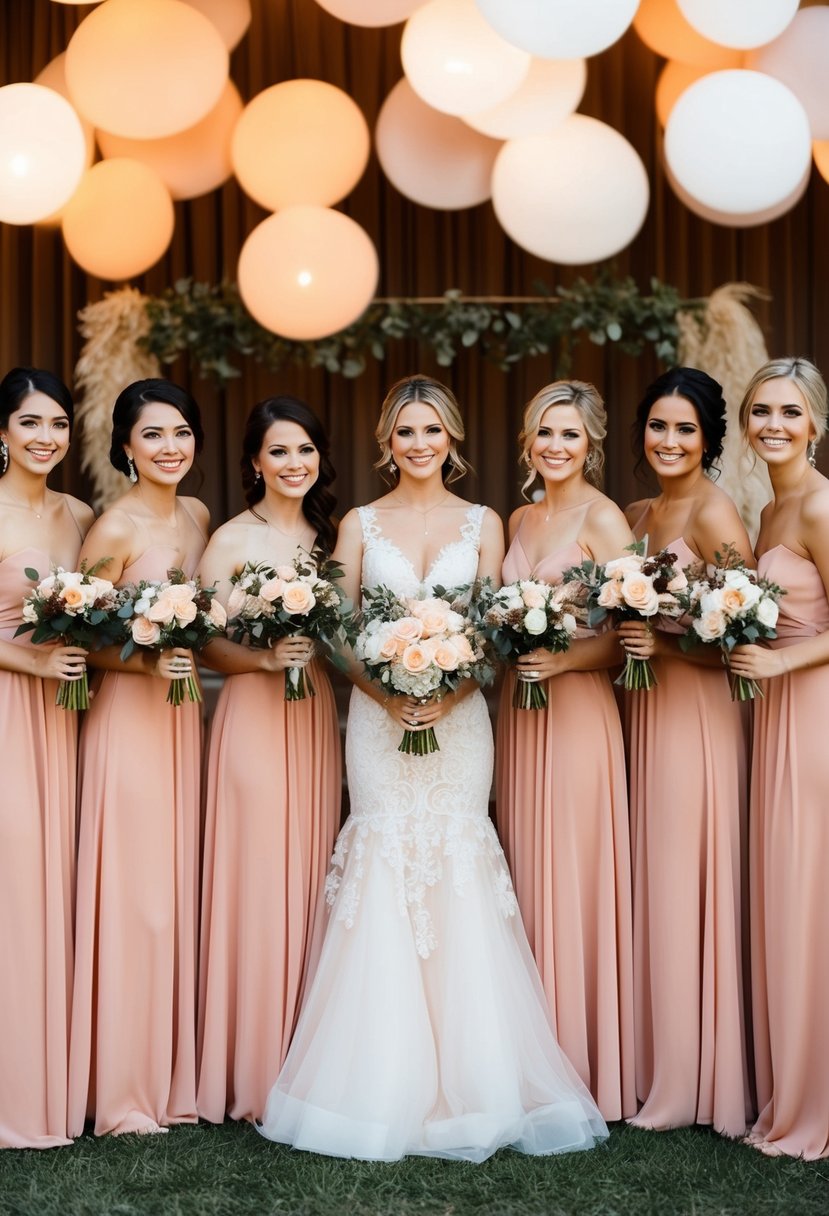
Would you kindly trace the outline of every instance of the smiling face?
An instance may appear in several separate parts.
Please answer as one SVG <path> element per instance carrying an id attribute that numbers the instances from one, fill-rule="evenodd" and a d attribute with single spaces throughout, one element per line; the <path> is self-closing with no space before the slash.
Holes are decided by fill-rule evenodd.
<path id="1" fill-rule="evenodd" d="M 809 443 L 816 437 L 816 429 L 803 394 L 794 382 L 787 378 L 775 378 L 760 384 L 754 394 L 747 420 L 747 438 L 754 451 L 772 466 L 781 465 L 798 458 L 805 459 Z"/>
<path id="2" fill-rule="evenodd" d="M 159 402 L 150 402 L 145 405 L 130 432 L 129 442 L 123 446 L 126 455 L 133 460 L 139 478 L 165 485 L 174 485 L 181 481 L 192 466 L 196 451 L 196 440 L 191 426 L 175 406 Z"/>
<path id="3" fill-rule="evenodd" d="M 542 417 L 535 437 L 530 445 L 529 456 L 536 471 L 546 482 L 561 483 L 574 476 L 582 475 L 590 444 L 589 438 L 580 412 L 574 405 L 562 404 L 552 406 L 546 410 Z"/>
<path id="4" fill-rule="evenodd" d="M 303 427 L 293 421 L 281 419 L 272 423 L 265 434 L 263 443 L 258 455 L 252 462 L 255 470 L 262 475 L 266 488 L 290 498 L 302 498 L 319 478 L 320 456 L 318 450 Z"/>
<path id="5" fill-rule="evenodd" d="M 407 404 L 400 409 L 389 441 L 392 457 L 402 476 L 407 475 L 422 481 L 440 473 L 450 451 L 450 436 L 434 407 L 423 402 L 415 401 Z"/>
<path id="6" fill-rule="evenodd" d="M 42 392 L 37 391 L 27 395 L 16 410 L 10 414 L 6 426 L 0 428 L 0 435 L 8 445 L 10 466 L 15 463 L 29 472 L 45 475 L 63 459 L 67 452 L 70 440 L 70 421 L 64 409 L 50 397 Z"/>
<path id="7" fill-rule="evenodd" d="M 705 440 L 697 411 L 693 404 L 682 396 L 672 395 L 657 400 L 650 409 L 644 431 L 644 453 L 648 463 L 660 478 L 678 477 L 692 472 L 701 466 L 705 449 Z"/>

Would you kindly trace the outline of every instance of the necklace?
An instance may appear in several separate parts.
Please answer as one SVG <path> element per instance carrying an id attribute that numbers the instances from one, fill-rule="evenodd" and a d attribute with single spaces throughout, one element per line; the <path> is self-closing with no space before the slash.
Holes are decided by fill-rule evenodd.
<path id="1" fill-rule="evenodd" d="M 264 522 L 266 526 L 276 531 L 287 538 L 292 540 L 298 543 L 304 531 L 294 532 L 288 532 L 274 523 L 267 517 L 251 510 L 254 517 Z"/>
<path id="2" fill-rule="evenodd" d="M 429 514 L 443 504 L 450 496 L 447 490 L 441 498 L 429 508 L 421 508 L 412 503 L 406 501 L 399 498 L 396 500 L 403 506 L 414 511 L 422 517 L 423 521 L 423 533 L 424 537 L 429 536 L 428 519 Z"/>
<path id="3" fill-rule="evenodd" d="M 36 510 L 32 504 L 20 502 L 12 499 L 13 500 L 0 500 L 0 502 L 4 502 L 8 506 L 17 507 L 21 509 L 31 511 L 38 520 L 42 519 L 42 513 L 45 508 L 45 504 L 43 504 L 40 511 Z"/>

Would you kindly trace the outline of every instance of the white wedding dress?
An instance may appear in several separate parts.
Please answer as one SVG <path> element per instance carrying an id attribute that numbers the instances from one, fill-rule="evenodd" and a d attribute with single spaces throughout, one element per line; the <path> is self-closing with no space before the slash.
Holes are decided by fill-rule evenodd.
<path id="1" fill-rule="evenodd" d="M 316 972 L 308 990 L 289 1054 L 270 1094 L 260 1130 L 269 1138 L 298 1148 L 344 1157 L 392 1161 L 410 1153 L 481 1161 L 503 1146 L 540 1154 L 588 1149 L 608 1131 L 594 1102 L 558 1046 L 501 847 L 487 812 L 493 762 L 492 734 L 484 697 L 477 690 L 435 725 L 440 751 L 423 757 L 400 754 L 401 729 L 374 700 L 354 688 L 348 717 L 346 758 L 352 812 L 337 840 L 326 891 L 331 912 Z M 402 551 L 380 533 L 372 507 L 360 508 L 364 542 L 363 586 L 386 586 L 399 595 L 429 594 L 435 586 L 456 587 L 475 580 L 483 507 L 471 507 L 458 540 L 443 547 L 422 584 Z"/>

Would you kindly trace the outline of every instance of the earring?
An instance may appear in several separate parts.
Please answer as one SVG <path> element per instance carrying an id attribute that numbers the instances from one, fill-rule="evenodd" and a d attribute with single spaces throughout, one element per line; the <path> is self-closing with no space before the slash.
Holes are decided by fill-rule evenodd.
<path id="1" fill-rule="evenodd" d="M 584 462 L 583 470 L 585 475 L 589 474 L 595 470 L 598 464 L 598 457 L 595 449 L 590 448 Z"/>
<path id="2" fill-rule="evenodd" d="M 4 439 L 0 439 L 0 474 L 5 474 L 9 463 L 9 452 L 8 445 Z"/>
<path id="3" fill-rule="evenodd" d="M 138 481 L 138 477 L 135 466 L 134 461 L 132 457 L 128 457 L 128 467 L 129 471 L 128 473 L 129 481 L 134 484 Z"/>
<path id="4" fill-rule="evenodd" d="M 393 459 L 390 459 L 387 467 L 389 474 L 393 476 L 398 472 L 397 467 Z"/>
<path id="5" fill-rule="evenodd" d="M 813 468 L 816 467 L 816 459 L 817 439 L 812 439 L 809 444 L 807 451 L 807 461 Z"/>
<path id="6" fill-rule="evenodd" d="M 258 484 L 262 479 L 262 475 L 261 470 L 255 470 L 255 484 Z"/>

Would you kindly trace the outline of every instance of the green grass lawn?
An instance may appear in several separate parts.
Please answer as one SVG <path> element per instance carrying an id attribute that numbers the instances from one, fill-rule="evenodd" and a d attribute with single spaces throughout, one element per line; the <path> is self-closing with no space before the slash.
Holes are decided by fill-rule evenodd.
<path id="1" fill-rule="evenodd" d="M 815 1163 L 762 1157 L 759 1153 L 700 1129 L 654 1134 L 617 1126 L 606 1145 L 594 1151 L 553 1158 L 531 1158 L 505 1151 L 479 1166 L 412 1157 L 397 1165 L 354 1163 L 287 1150 L 261 1139 L 250 1126 L 229 1124 L 219 1127 L 180 1127 L 163 1136 L 79 1139 L 73 1147 L 42 1152 L 8 1150 L 0 1153 L 0 1216 L 321 1216 L 669 1216 L 813 1216 L 829 1214 L 829 1161 Z"/>

